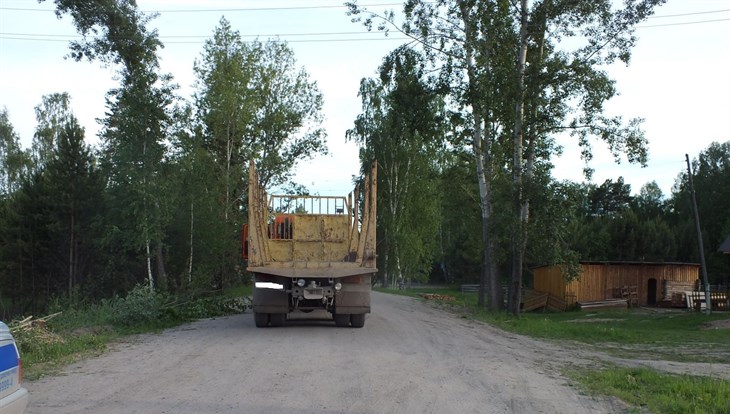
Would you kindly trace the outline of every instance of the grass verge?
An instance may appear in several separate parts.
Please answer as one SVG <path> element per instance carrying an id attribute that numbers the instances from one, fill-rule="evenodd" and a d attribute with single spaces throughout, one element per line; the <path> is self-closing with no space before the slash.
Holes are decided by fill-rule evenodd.
<path id="1" fill-rule="evenodd" d="M 694 413 L 723 414 L 730 412 L 730 382 L 711 378 L 685 375 L 672 375 L 662 374 L 650 369 L 638 368 L 620 368 L 612 367 L 594 371 L 565 371 L 565 375 L 579 382 L 590 392 L 599 394 L 615 396 L 632 405 L 638 410 L 655 413 L 678 414 Z"/>
<path id="2" fill-rule="evenodd" d="M 714 313 L 710 315 L 679 310 L 658 310 L 636 309 L 583 312 L 579 311 L 557 312 L 528 312 L 515 316 L 506 312 L 488 312 L 477 307 L 477 293 L 462 294 L 458 289 L 375 289 L 384 292 L 416 297 L 427 292 L 452 296 L 453 300 L 439 303 L 475 319 L 483 321 L 508 331 L 536 338 L 577 342 L 587 344 L 613 355 L 626 358 L 644 358 L 661 359 L 684 362 L 701 362 L 730 363 L 730 328 L 715 328 L 712 323 L 723 322 L 730 324 L 730 313 Z"/>

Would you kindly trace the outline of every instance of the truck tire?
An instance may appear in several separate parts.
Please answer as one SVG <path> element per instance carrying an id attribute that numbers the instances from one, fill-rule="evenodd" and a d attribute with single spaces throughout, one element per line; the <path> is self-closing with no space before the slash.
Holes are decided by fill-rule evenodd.
<path id="1" fill-rule="evenodd" d="M 270 320 L 271 326 L 275 327 L 279 327 L 283 326 L 286 318 L 286 314 L 270 314 Z"/>
<path id="2" fill-rule="evenodd" d="M 256 327 L 264 327 L 268 326 L 269 322 L 269 314 L 265 313 L 258 313 L 254 312 L 254 319 Z"/>
<path id="3" fill-rule="evenodd" d="M 365 322 L 365 314 L 352 314 L 350 318 L 351 323 L 353 328 L 361 328 L 364 326 Z"/>
<path id="4" fill-rule="evenodd" d="M 348 327 L 350 324 L 350 315 L 346 314 L 334 314 L 334 321 L 336 326 L 339 327 Z"/>

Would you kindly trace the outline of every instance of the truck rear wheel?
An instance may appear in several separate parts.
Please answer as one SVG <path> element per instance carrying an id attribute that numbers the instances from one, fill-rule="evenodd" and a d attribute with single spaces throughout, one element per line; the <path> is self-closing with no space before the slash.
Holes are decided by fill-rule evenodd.
<path id="1" fill-rule="evenodd" d="M 365 314 L 353 314 L 351 315 L 350 316 L 350 320 L 353 328 L 361 328 L 364 326 L 365 322 Z"/>
<path id="2" fill-rule="evenodd" d="M 264 327 L 268 326 L 269 322 L 269 314 L 265 313 L 258 313 L 254 312 L 254 319 L 256 327 Z"/>
<path id="3" fill-rule="evenodd" d="M 283 326 L 286 318 L 286 314 L 270 314 L 270 320 L 271 326 L 276 327 L 278 327 Z"/>
<path id="4" fill-rule="evenodd" d="M 339 327 L 348 327 L 350 324 L 350 315 L 346 314 L 334 314 L 334 321 L 336 326 Z"/>

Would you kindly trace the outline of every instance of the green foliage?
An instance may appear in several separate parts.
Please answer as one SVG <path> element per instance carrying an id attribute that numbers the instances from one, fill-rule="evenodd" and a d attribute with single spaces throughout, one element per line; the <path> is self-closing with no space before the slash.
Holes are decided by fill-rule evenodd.
<path id="1" fill-rule="evenodd" d="M 243 297 L 222 295 L 217 295 L 212 297 L 202 298 L 180 304 L 171 305 L 164 310 L 165 317 L 174 321 L 181 321 L 223 316 L 232 314 L 243 313 L 247 308 L 249 301 Z"/>
<path id="2" fill-rule="evenodd" d="M 730 412 L 730 382 L 713 378 L 684 375 L 668 375 L 644 368 L 628 368 L 608 367 L 602 370 L 567 373 L 582 383 L 585 388 L 592 392 L 609 395 L 613 395 L 636 407 L 641 407 L 651 412 L 672 414 L 695 413 L 719 414 Z"/>
<path id="3" fill-rule="evenodd" d="M 176 235 L 187 235 L 186 258 L 188 282 L 192 282 L 194 272 L 218 287 L 227 287 L 240 278 L 240 232 L 247 210 L 247 161 L 255 160 L 262 185 L 269 187 L 287 182 L 299 161 L 326 152 L 324 130 L 321 126 L 323 98 L 315 83 L 303 68 L 298 67 L 293 52 L 284 42 L 243 42 L 238 31 L 233 30 L 226 19 L 222 18 L 211 39 L 207 40 L 200 57 L 194 67 L 197 78 L 195 98 L 193 131 L 180 135 L 182 171 L 179 177 L 186 191 L 179 197 L 186 206 L 177 219 Z"/>
<path id="4" fill-rule="evenodd" d="M 56 120 L 47 124 L 41 123 L 36 135 L 39 140 L 34 151 L 36 167 L 12 196 L 4 201 L 2 219 L 4 226 L 0 227 L 0 237 L 5 241 L 0 247 L 0 262 L 6 271 L 0 273 L 4 293 L 13 298 L 10 311 L 22 313 L 42 311 L 44 295 L 55 295 L 70 294 L 75 286 L 86 285 L 87 277 L 98 268 L 98 258 L 95 254 L 95 244 L 99 236 L 96 229 L 103 207 L 103 185 L 90 150 L 84 142 L 84 133 L 73 115 L 60 108 L 50 117 Z M 46 104 L 60 96 L 54 95 L 43 99 Z M 67 95 L 59 95 L 64 99 L 68 99 Z"/>
<path id="5" fill-rule="evenodd" d="M 374 159 L 378 161 L 378 255 L 380 259 L 379 272 L 384 284 L 394 285 L 400 279 L 427 281 L 436 254 L 440 196 L 437 172 L 439 160 L 439 151 L 443 145 L 443 97 L 427 83 L 424 57 L 406 47 L 395 50 L 385 57 L 379 71 L 380 79 L 362 79 L 360 90 L 363 113 L 356 118 L 354 128 L 347 131 L 347 137 L 361 145 L 360 158 L 363 172 L 367 170 Z"/>
<path id="6" fill-rule="evenodd" d="M 163 316 L 163 308 L 171 299 L 169 295 L 156 291 L 145 285 L 137 285 L 123 298 L 113 298 L 112 311 L 109 322 L 117 326 L 126 327 L 155 323 Z"/>
<path id="7" fill-rule="evenodd" d="M 4 108 L 0 112 L 0 198 L 5 199 L 14 193 L 20 186 L 22 178 L 28 171 L 32 163 L 30 154 L 22 149 L 20 145 L 20 140 L 13 127 L 9 119 L 8 109 Z"/>
<path id="8" fill-rule="evenodd" d="M 432 276 L 433 279 L 448 283 L 458 282 L 465 283 L 478 283 L 480 274 L 482 247 L 480 220 L 479 203 L 474 201 L 479 197 L 473 165 L 469 162 L 464 162 L 455 154 L 451 157 L 447 157 L 439 176 L 440 182 L 441 203 L 440 207 L 441 217 L 440 227 L 438 233 L 440 248 L 439 267 Z"/>
<path id="9" fill-rule="evenodd" d="M 730 235 L 730 217 L 728 213 L 730 206 L 730 141 L 722 143 L 714 142 L 700 153 L 692 162 L 693 180 L 699 214 L 708 273 L 711 283 L 728 283 L 730 273 L 728 256 L 717 251 L 722 242 Z M 671 210 L 668 219 L 672 225 L 677 244 L 677 256 L 699 263 L 699 245 L 697 241 L 687 173 L 683 172 L 679 178 L 669 202 Z"/>
<path id="10" fill-rule="evenodd" d="M 76 120 L 75 119 L 70 109 L 70 96 L 66 92 L 47 95 L 42 97 L 42 104 L 35 107 L 36 119 L 38 124 L 33 138 L 32 149 L 34 169 L 39 170 L 52 160 L 54 150 L 59 147 L 59 142 L 62 131 L 68 125 Z"/>

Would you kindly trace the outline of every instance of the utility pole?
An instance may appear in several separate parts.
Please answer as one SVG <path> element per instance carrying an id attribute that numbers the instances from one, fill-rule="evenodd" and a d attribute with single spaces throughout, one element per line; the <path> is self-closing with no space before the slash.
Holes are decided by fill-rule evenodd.
<path id="1" fill-rule="evenodd" d="M 688 173 L 688 178 L 690 189 L 695 225 L 698 241 L 702 272 L 705 293 L 706 311 L 707 314 L 711 314 L 711 308 L 710 287 L 707 274 L 704 252 L 703 242 L 698 211 L 693 183 L 692 172 L 688 154 L 685 154 Z"/>

